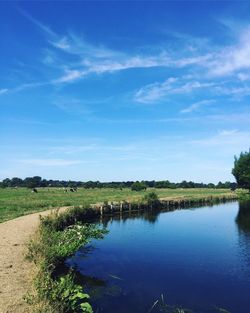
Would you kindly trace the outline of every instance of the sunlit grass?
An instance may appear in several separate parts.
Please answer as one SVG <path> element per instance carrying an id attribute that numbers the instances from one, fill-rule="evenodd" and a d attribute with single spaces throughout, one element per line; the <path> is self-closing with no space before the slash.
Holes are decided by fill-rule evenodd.
<path id="1" fill-rule="evenodd" d="M 142 199 L 146 193 L 154 191 L 158 196 L 159 198 L 172 199 L 179 199 L 177 198 L 189 199 L 200 198 L 212 196 L 220 196 L 232 194 L 232 192 L 228 189 L 159 189 L 150 188 L 145 191 L 136 192 L 132 191 L 128 188 L 121 189 L 102 188 L 104 189 L 86 189 L 82 188 L 78 189 L 78 192 L 69 192 L 65 193 L 62 188 L 38 188 L 38 193 L 32 193 L 30 189 L 24 188 L 20 188 L 16 189 L 12 188 L 7 188 L 5 189 L 0 189 L 0 222 L 15 218 L 30 213 L 37 212 L 56 207 L 71 206 L 79 206 L 88 204 L 101 203 L 107 201 L 111 201 L 115 202 L 122 201 L 137 201 Z"/>

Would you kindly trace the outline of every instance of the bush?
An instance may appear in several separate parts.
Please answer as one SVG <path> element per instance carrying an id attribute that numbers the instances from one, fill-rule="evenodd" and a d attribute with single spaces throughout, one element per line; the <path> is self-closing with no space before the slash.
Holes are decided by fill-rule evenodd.
<path id="1" fill-rule="evenodd" d="M 143 198 L 144 201 L 149 205 L 158 205 L 159 203 L 158 195 L 154 192 L 149 192 L 151 193 L 146 194 Z"/>
<path id="2" fill-rule="evenodd" d="M 78 221 L 86 213 L 84 208 L 76 208 L 60 214 L 56 213 L 41 219 L 41 223 L 36 238 L 29 243 L 27 258 L 35 263 L 38 267 L 37 274 L 35 281 L 35 295 L 26 297 L 28 302 L 32 304 L 42 302 L 45 309 L 41 312 L 79 312 L 92 313 L 92 309 L 88 301 L 89 296 L 83 292 L 82 287 L 76 284 L 72 273 L 66 274 L 57 274 L 59 267 L 64 264 L 66 258 L 70 257 L 80 248 L 88 243 L 93 238 L 98 239 L 102 238 L 107 231 L 104 229 L 97 229 L 94 224 L 84 224 Z"/>

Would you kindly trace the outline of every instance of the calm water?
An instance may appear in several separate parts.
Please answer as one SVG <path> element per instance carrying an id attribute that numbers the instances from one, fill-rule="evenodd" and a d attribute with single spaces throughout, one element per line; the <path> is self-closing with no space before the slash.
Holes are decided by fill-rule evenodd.
<path id="1" fill-rule="evenodd" d="M 180 210 L 155 214 L 146 214 L 118 217 L 104 221 L 109 231 L 104 240 L 95 240 L 87 248 L 80 251 L 68 261 L 68 265 L 75 266 L 79 274 L 79 279 L 85 286 L 90 294 L 95 312 L 114 313 L 147 313 L 155 302 L 163 294 L 166 302 L 171 305 L 180 305 L 195 312 L 220 312 L 218 308 L 226 309 L 231 313 L 250 313 L 250 204 L 240 205 L 236 202 L 207 207 Z M 160 312 L 156 305 L 151 312 Z"/>

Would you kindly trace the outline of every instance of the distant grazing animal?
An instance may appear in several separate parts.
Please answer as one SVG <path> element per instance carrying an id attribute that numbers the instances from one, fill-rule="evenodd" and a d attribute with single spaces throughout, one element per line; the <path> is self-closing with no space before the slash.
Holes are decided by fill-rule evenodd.
<path id="1" fill-rule="evenodd" d="M 77 192 L 77 187 L 71 187 L 70 190 L 70 192 Z"/>
<path id="2" fill-rule="evenodd" d="M 38 190 L 36 188 L 32 188 L 32 193 L 38 193 Z"/>
<path id="3" fill-rule="evenodd" d="M 68 192 L 67 188 L 63 187 L 65 188 L 63 188 L 64 192 Z"/>

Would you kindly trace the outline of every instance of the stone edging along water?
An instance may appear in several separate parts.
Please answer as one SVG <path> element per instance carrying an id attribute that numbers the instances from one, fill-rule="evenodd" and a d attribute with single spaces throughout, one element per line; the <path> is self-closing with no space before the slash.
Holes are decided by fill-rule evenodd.
<path id="1" fill-rule="evenodd" d="M 149 203 L 143 202 L 129 202 L 125 201 L 119 202 L 111 202 L 104 204 L 92 204 L 89 208 L 85 210 L 85 215 L 86 219 L 91 218 L 97 217 L 108 216 L 115 214 L 129 213 L 130 212 L 151 210 L 166 211 L 170 211 L 200 206 L 212 205 L 234 201 L 238 200 L 238 196 L 235 192 L 235 194 L 224 195 L 218 196 L 210 196 L 190 199 L 186 198 L 168 199 L 160 199 Z"/>

